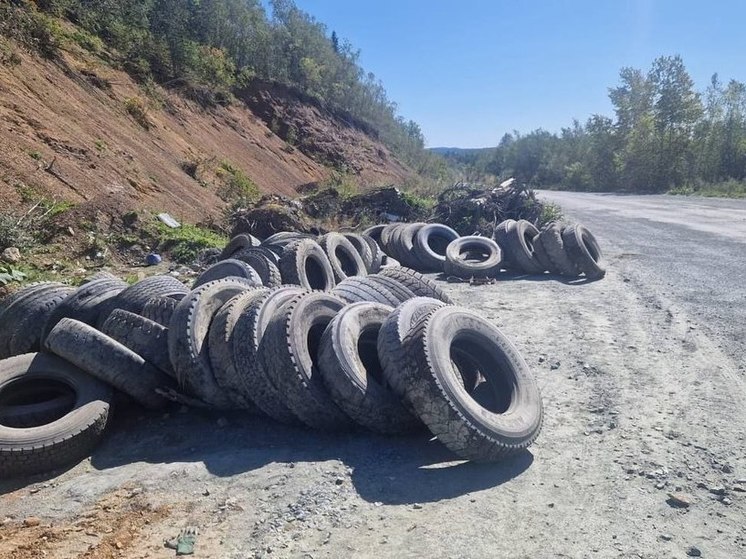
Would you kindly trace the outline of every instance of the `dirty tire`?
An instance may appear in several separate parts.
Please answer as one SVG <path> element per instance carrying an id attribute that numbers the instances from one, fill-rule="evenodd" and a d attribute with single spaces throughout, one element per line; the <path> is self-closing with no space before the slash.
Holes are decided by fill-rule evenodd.
<path id="1" fill-rule="evenodd" d="M 379 272 L 378 274 L 371 275 L 366 278 L 371 284 L 378 285 L 385 288 L 397 298 L 399 303 L 403 302 L 416 296 L 415 293 L 406 286 L 397 280 L 384 274 Z"/>
<path id="2" fill-rule="evenodd" d="M 82 285 L 64 299 L 48 316 L 42 329 L 40 340 L 42 345 L 53 328 L 62 318 L 70 318 L 91 325 L 96 325 L 102 310 L 107 311 L 106 303 L 125 289 L 127 285 L 120 280 L 100 279 Z"/>
<path id="3" fill-rule="evenodd" d="M 494 233 L 494 239 L 502 251 L 502 263 L 504 268 L 509 269 L 513 269 L 517 267 L 516 263 L 512 259 L 512 255 L 510 254 L 510 250 L 508 238 L 511 230 L 514 228 L 517 222 L 512 219 L 508 219 L 499 223 L 496 227 Z"/>
<path id="4" fill-rule="evenodd" d="M 272 290 L 260 299 L 252 301 L 239 317 L 234 327 L 233 340 L 233 352 L 237 378 L 243 387 L 243 391 L 258 408 L 270 417 L 281 423 L 296 425 L 303 425 L 286 404 L 284 396 L 265 373 L 261 366 L 259 357 L 260 349 L 267 328 L 278 309 L 296 296 L 309 292 L 297 286 L 282 286 Z"/>
<path id="5" fill-rule="evenodd" d="M 25 428 L 43 425 L 55 421 L 73 409 L 76 399 L 75 392 L 68 387 L 61 387 L 51 384 L 38 382 L 23 394 L 13 394 L 6 397 L 5 393 L 0 393 L 0 425 L 8 427 Z"/>
<path id="6" fill-rule="evenodd" d="M 277 264 L 276 258 L 268 256 L 266 252 L 272 252 L 256 248 L 248 248 L 240 250 L 232 255 L 232 259 L 241 260 L 247 264 L 256 271 L 260 278 L 263 286 L 270 288 L 277 287 L 282 284 L 281 274 Z"/>
<path id="7" fill-rule="evenodd" d="M 157 388 L 169 387 L 173 385 L 170 378 L 133 351 L 91 326 L 73 319 L 65 318 L 60 321 L 50 333 L 45 343 L 46 349 L 68 361 L 87 373 L 123 392 L 145 407 L 151 409 L 163 408 L 167 402 L 155 392 Z"/>
<path id="8" fill-rule="evenodd" d="M 102 326 L 101 331 L 108 336 L 131 350 L 142 357 L 145 361 L 155 366 L 170 377 L 175 379 L 175 374 L 168 355 L 168 328 L 144 317 L 122 309 L 115 309 L 109 316 Z"/>
<path id="9" fill-rule="evenodd" d="M 283 283 L 299 285 L 306 289 L 328 291 L 332 289 L 336 283 L 333 268 L 324 250 L 316 241 L 309 239 L 305 239 L 288 244 L 280 259 L 279 267 L 281 272 Z"/>
<path id="10" fill-rule="evenodd" d="M 245 394 L 242 381 L 237 377 L 233 349 L 235 326 L 240 316 L 252 302 L 264 297 L 270 290 L 266 288 L 253 288 L 236 295 L 224 304 L 214 317 L 209 327 L 208 344 L 208 352 L 212 369 L 216 382 L 225 392 L 236 408 L 251 412 L 257 413 L 258 409 L 251 399 Z"/>
<path id="11" fill-rule="evenodd" d="M 573 277 L 578 276 L 580 272 L 575 264 L 571 259 L 565 248 L 562 236 L 562 226 L 557 223 L 551 223 L 544 227 L 540 233 L 538 240 L 547 256 L 559 274 L 566 276 Z"/>
<path id="12" fill-rule="evenodd" d="M 237 277 L 250 281 L 253 285 L 258 286 L 262 285 L 261 279 L 259 275 L 253 268 L 243 261 L 234 259 L 225 259 L 211 266 L 200 275 L 194 282 L 192 286 L 192 290 L 196 289 L 210 282 L 217 280 Z"/>
<path id="13" fill-rule="evenodd" d="M 163 326 L 168 327 L 169 324 L 174 311 L 179 301 L 170 297 L 156 297 L 148 300 L 140 314 L 144 317 Z"/>
<path id="14" fill-rule="evenodd" d="M 562 238 L 567 253 L 580 271 L 584 272 L 587 277 L 591 279 L 599 279 L 605 276 L 606 271 L 600 264 L 602 257 L 601 249 L 592 233 L 586 228 L 579 224 L 564 227 L 562 234 Z"/>
<path id="15" fill-rule="evenodd" d="M 399 237 L 399 251 L 403 258 L 402 263 L 404 266 L 415 269 L 425 269 L 424 264 L 419 260 L 418 252 L 415 248 L 415 239 L 420 230 L 428 224 L 423 223 L 413 223 L 402 228 Z"/>
<path id="16" fill-rule="evenodd" d="M 330 263 L 333 271 L 335 280 L 338 282 L 348 277 L 361 276 L 367 275 L 367 269 L 361 255 L 352 243 L 340 233 L 329 233 L 319 238 L 319 243 L 328 257 Z"/>
<path id="17" fill-rule="evenodd" d="M 318 360 L 318 368 L 328 392 L 339 407 L 358 424 L 374 432 L 385 434 L 409 433 L 418 430 L 421 426 L 420 420 L 406 409 L 399 398 L 388 386 L 383 375 L 377 348 L 377 339 L 382 322 L 393 311 L 392 307 L 375 303 L 362 302 L 346 306 L 332 320 L 325 330 L 321 339 Z"/>
<path id="18" fill-rule="evenodd" d="M 538 388 L 527 365 L 511 342 L 494 325 L 464 308 L 447 306 L 436 310 L 419 320 L 405 342 L 407 349 L 412 352 L 418 373 L 406 387 L 407 399 L 421 419 L 446 447 L 463 458 L 483 462 L 495 461 L 527 448 L 539 434 L 543 420 L 543 406 Z M 490 396 L 482 405 L 474 399 L 477 388 L 467 392 L 461 376 L 451 357 L 455 348 L 468 355 L 477 363 L 490 391 L 479 391 Z"/>
<path id="19" fill-rule="evenodd" d="M 534 257 L 544 270 L 557 275 L 560 273 L 549 257 L 541 242 L 540 238 L 541 232 L 533 238 L 532 242 L 534 250 Z"/>
<path id="20" fill-rule="evenodd" d="M 372 258 L 371 266 L 368 271 L 370 273 L 377 273 L 380 269 L 382 265 L 383 261 L 385 255 L 381 248 L 376 241 L 372 238 L 366 235 L 362 235 L 362 238 L 368 245 L 370 249 L 373 256 Z"/>
<path id="21" fill-rule="evenodd" d="M 259 246 L 262 242 L 251 234 L 240 234 L 235 236 L 231 239 L 220 253 L 219 258 L 220 260 L 224 260 L 233 257 L 234 254 L 242 249 Z"/>
<path id="22" fill-rule="evenodd" d="M 400 399 L 407 405 L 406 396 L 406 388 L 416 373 L 416 364 L 411 354 L 406 348 L 404 344 L 406 338 L 420 318 L 447 304 L 439 300 L 427 297 L 416 297 L 401 304 L 384 319 L 378 334 L 377 347 L 383 374 L 388 385 Z"/>
<path id="23" fill-rule="evenodd" d="M 275 313 L 262 339 L 259 350 L 260 364 L 263 370 L 284 397 L 287 405 L 302 422 L 311 428 L 327 431 L 338 431 L 350 428 L 354 423 L 335 403 L 326 388 L 317 367 L 319 345 L 324 330 L 335 316 L 345 305 L 345 301 L 326 293 L 315 292 L 296 296 L 286 303 Z"/>
<path id="24" fill-rule="evenodd" d="M 146 278 L 126 288 L 115 297 L 106 302 L 102 307 L 98 320 L 98 325 L 103 324 L 113 309 L 121 309 L 140 315 L 146 303 L 153 297 L 169 297 L 179 301 L 190 290 L 174 277 L 166 275 L 159 275 Z"/>
<path id="25" fill-rule="evenodd" d="M 358 278 L 354 277 L 342 281 L 332 290 L 332 294 L 343 299 L 348 303 L 363 302 L 376 302 L 394 307 L 400 303 L 399 298 L 394 295 L 390 290 L 379 283 L 367 277 Z"/>
<path id="26" fill-rule="evenodd" d="M 414 238 L 414 252 L 420 265 L 422 270 L 436 272 L 443 271 L 447 246 L 453 241 L 459 238 L 459 234 L 450 227 L 440 224 L 427 224 L 420 228 L 417 232 Z"/>
<path id="27" fill-rule="evenodd" d="M 429 297 L 437 299 L 449 304 L 453 304 L 453 302 L 447 294 L 433 281 L 414 270 L 404 267 L 385 267 L 378 275 L 388 277 L 395 280 L 410 290 L 416 297 Z"/>
<path id="28" fill-rule="evenodd" d="M 112 393 L 110 387 L 85 373 L 59 357 L 47 354 L 31 353 L 0 361 L 0 394 L 11 385 L 27 382 L 35 383 L 52 380 L 75 391 L 75 399 L 70 411 L 50 423 L 28 428 L 11 428 L 0 424 L 0 478 L 47 472 L 78 461 L 89 455 L 101 438 L 108 423 Z"/>
<path id="29" fill-rule="evenodd" d="M 344 238 L 348 240 L 352 244 L 356 251 L 360 256 L 364 264 L 366 273 L 369 273 L 373 267 L 374 259 L 376 255 L 370 243 L 372 239 L 364 237 L 361 235 L 353 233 L 343 233 Z"/>
<path id="30" fill-rule="evenodd" d="M 479 278 L 495 276 L 499 270 L 502 259 L 502 252 L 499 245 L 489 238 L 476 236 L 465 236 L 457 239 L 449 244 L 447 248 L 444 270 L 447 275 L 468 279 L 474 277 Z M 470 261 L 466 259 L 475 253 L 479 256 L 477 261 Z"/>
<path id="31" fill-rule="evenodd" d="M 186 390 L 188 394 L 198 398 L 210 406 L 220 409 L 233 409 L 233 404 L 225 392 L 216 382 L 209 358 L 208 347 L 209 326 L 215 315 L 224 304 L 233 297 L 256 286 L 242 278 L 227 278 L 210 282 L 193 291 L 180 301 L 174 312 L 169 326 L 168 347 L 170 360 L 175 372 L 179 385 Z"/>
<path id="32" fill-rule="evenodd" d="M 361 234 L 370 238 L 379 245 L 381 241 L 381 236 L 383 231 L 387 224 L 379 224 L 370 227 L 366 229 Z"/>
<path id="33" fill-rule="evenodd" d="M 534 252 L 533 240 L 539 232 L 531 223 L 525 220 L 519 220 L 515 224 L 507 233 L 506 241 L 507 245 L 506 250 L 510 255 L 510 260 L 515 264 L 519 271 L 529 274 L 541 274 L 544 270 L 543 266 L 539 263 L 535 257 Z"/>

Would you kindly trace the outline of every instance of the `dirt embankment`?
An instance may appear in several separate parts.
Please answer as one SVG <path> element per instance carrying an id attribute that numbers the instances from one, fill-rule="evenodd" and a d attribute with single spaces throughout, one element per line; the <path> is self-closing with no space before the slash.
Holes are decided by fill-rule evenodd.
<path id="1" fill-rule="evenodd" d="M 63 52 L 57 63 L 19 52 L 21 63 L 14 66 L 0 66 L 0 211 L 44 198 L 75 203 L 100 199 L 125 201 L 130 207 L 170 212 L 187 221 L 199 221 L 218 213 L 227 203 L 219 196 L 218 179 L 222 169 L 238 169 L 262 192 L 294 196 L 299 187 L 325 180 L 331 171 L 327 165 L 343 165 L 355 174 L 361 184 L 370 186 L 404 181 L 411 173 L 381 144 L 358 127 L 347 124 L 316 105 L 304 105 L 304 100 L 282 97 L 292 93 L 278 88 L 264 96 L 258 88 L 262 111 L 258 116 L 240 100 L 229 106 L 206 109 L 173 93 L 157 87 L 149 97 L 128 75 L 83 52 Z M 290 126 L 302 137 L 302 148 L 292 146 L 286 133 Z"/>

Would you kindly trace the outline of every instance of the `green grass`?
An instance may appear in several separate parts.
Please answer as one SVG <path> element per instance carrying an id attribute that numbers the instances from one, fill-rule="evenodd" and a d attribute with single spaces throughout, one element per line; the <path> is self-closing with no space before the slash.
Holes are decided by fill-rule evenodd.
<path id="1" fill-rule="evenodd" d="M 227 159 L 223 159 L 220 163 L 220 165 L 216 172 L 223 184 L 218 189 L 216 193 L 223 201 L 237 203 L 240 205 L 248 205 L 257 201 L 261 196 L 259 188 L 244 171 L 237 167 Z"/>
<path id="2" fill-rule="evenodd" d="M 180 228 L 173 229 L 157 221 L 158 246 L 169 252 L 174 261 L 181 263 L 188 263 L 193 262 L 201 251 L 207 248 L 223 248 L 229 239 L 207 228 L 186 224 L 182 224 Z"/>
<path id="3" fill-rule="evenodd" d="M 540 217 L 539 218 L 539 225 L 540 227 L 554 221 L 560 221 L 563 216 L 562 212 L 561 207 L 553 203 L 547 202 L 543 202 L 543 205 Z"/>
<path id="4" fill-rule="evenodd" d="M 668 194 L 675 195 L 694 195 L 708 197 L 737 198 L 746 198 L 746 182 L 734 180 L 730 180 L 718 183 L 691 185 L 676 188 L 668 191 Z"/>

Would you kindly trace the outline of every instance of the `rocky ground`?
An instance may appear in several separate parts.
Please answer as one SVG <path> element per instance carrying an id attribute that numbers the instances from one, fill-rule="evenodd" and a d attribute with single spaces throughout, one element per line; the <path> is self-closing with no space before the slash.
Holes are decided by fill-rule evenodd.
<path id="1" fill-rule="evenodd" d="M 743 245 L 746 235 L 709 233 L 699 250 L 683 233 L 676 247 L 645 249 L 640 238 L 653 247 L 655 236 L 623 225 L 624 216 L 613 212 L 585 214 L 586 201 L 561 201 L 570 214 L 589 221 L 605 249 L 609 271 L 605 280 L 589 283 L 509 276 L 492 285 L 443 284 L 457 302 L 479 310 L 514 340 L 535 373 L 544 398 L 546 421 L 540 439 L 525 453 L 499 465 L 477 465 L 460 461 L 428 437 L 386 438 L 364 434 L 326 435 L 282 427 L 260 419 L 175 409 L 167 414 L 119 413 L 110 435 L 91 459 L 56 477 L 0 483 L 0 557 L 26 558 L 47 557 L 173 557 L 175 551 L 163 545 L 188 525 L 199 528 L 195 557 L 464 557 L 672 558 L 692 556 L 731 558 L 746 556 L 746 478 L 743 340 L 731 317 L 743 317 L 743 260 L 724 258 L 742 280 L 698 286 L 704 295 L 692 296 L 679 278 L 688 275 L 680 270 L 710 251 L 725 255 Z M 648 219 L 644 225 L 669 235 L 679 225 Z M 708 313 L 726 298 L 732 302 L 713 319 Z M 681 261 L 680 250 L 695 251 Z"/>

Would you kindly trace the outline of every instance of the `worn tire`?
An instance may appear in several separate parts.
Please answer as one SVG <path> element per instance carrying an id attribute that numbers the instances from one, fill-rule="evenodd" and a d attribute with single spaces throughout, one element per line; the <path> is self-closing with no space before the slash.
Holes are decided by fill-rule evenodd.
<path id="1" fill-rule="evenodd" d="M 575 264 L 571 259 L 565 248 L 562 236 L 562 226 L 557 223 L 551 223 L 542 229 L 539 235 L 539 243 L 556 270 L 560 275 L 572 277 L 578 276 L 580 272 Z"/>
<path id="2" fill-rule="evenodd" d="M 506 242 L 507 243 L 506 250 L 510 255 L 510 260 L 515 264 L 519 271 L 529 274 L 539 274 L 543 272 L 544 268 L 536 259 L 534 253 L 533 240 L 539 232 L 531 223 L 525 220 L 519 220 L 515 224 L 507 233 Z"/>
<path id="3" fill-rule="evenodd" d="M 173 384 L 169 377 L 128 348 L 87 324 L 65 317 L 56 325 L 47 338 L 45 344 L 46 349 L 68 361 L 87 373 L 127 394 L 140 404 L 150 409 L 159 409 L 166 405 L 167 401 L 155 392 L 157 388 L 168 387 Z"/>
<path id="4" fill-rule="evenodd" d="M 277 265 L 277 259 L 270 257 L 265 253 L 272 251 L 261 250 L 257 247 L 242 249 L 232 255 L 232 259 L 241 260 L 247 264 L 256 271 L 259 276 L 264 287 L 272 288 L 277 287 L 282 284 L 282 280 L 280 271 Z"/>
<path id="5" fill-rule="evenodd" d="M 436 310 L 421 318 L 405 341 L 406 349 L 412 352 L 418 373 L 406 387 L 407 399 L 421 419 L 446 447 L 463 458 L 475 461 L 491 462 L 518 452 L 528 447 L 540 433 L 543 420 L 543 407 L 540 393 L 527 365 L 511 342 L 491 323 L 464 308 L 447 306 Z M 468 392 L 451 356 L 454 349 L 458 349 L 478 363 L 478 367 L 491 391 L 479 391 L 492 397 L 483 400 L 483 406 L 474 399 L 479 386 Z"/>
<path id="6" fill-rule="evenodd" d="M 151 299 L 145 304 L 141 313 L 141 316 L 168 328 L 169 324 L 174 311 L 179 301 L 170 297 L 156 297 Z"/>
<path id="7" fill-rule="evenodd" d="M 397 298 L 399 303 L 403 302 L 416 296 L 415 293 L 406 286 L 397 280 L 384 274 L 379 272 L 380 273 L 368 276 L 367 279 L 370 283 L 378 285 L 385 288 Z"/>
<path id="8" fill-rule="evenodd" d="M 584 272 L 587 277 L 591 279 L 598 279 L 605 276 L 606 271 L 600 264 L 602 257 L 601 249 L 592 233 L 582 225 L 577 224 L 565 227 L 562 232 L 562 238 L 567 254 L 580 271 Z"/>
<path id="9" fill-rule="evenodd" d="M 189 394 L 218 409 L 233 409 L 233 404 L 225 392 L 216 382 L 209 358 L 208 351 L 209 326 L 215 315 L 226 302 L 236 295 L 256 286 L 246 279 L 236 278 L 226 278 L 208 283 L 193 291 L 178 303 L 169 325 L 168 345 L 169 357 L 179 383 Z"/>
<path id="10" fill-rule="evenodd" d="M 229 278 L 242 278 L 249 281 L 256 286 L 261 286 L 262 282 L 260 276 L 253 268 L 243 261 L 234 259 L 227 259 L 218 262 L 205 270 L 194 282 L 192 286 L 192 290 L 196 289 L 212 281 Z"/>
<path id="11" fill-rule="evenodd" d="M 362 302 L 346 306 L 332 320 L 325 330 L 321 339 L 318 360 L 318 368 L 328 392 L 339 407 L 358 424 L 374 432 L 385 434 L 410 433 L 422 427 L 420 420 L 406 409 L 399 398 L 388 386 L 384 377 L 377 347 L 377 340 L 380 328 L 386 317 L 393 311 L 392 307 L 376 303 Z"/>
<path id="12" fill-rule="evenodd" d="M 361 234 L 370 238 L 379 245 L 381 241 L 381 236 L 384 229 L 387 225 L 385 224 L 378 224 L 365 229 Z"/>
<path id="13" fill-rule="evenodd" d="M 230 240 L 221 252 L 219 256 L 219 260 L 224 260 L 232 257 L 237 252 L 245 248 L 256 247 L 260 245 L 261 241 L 252 235 L 248 234 L 239 234 L 230 239 Z"/>
<path id="14" fill-rule="evenodd" d="M 209 327 L 208 342 L 208 352 L 212 370 L 216 381 L 237 408 L 255 413 L 259 411 L 257 407 L 245 393 L 242 380 L 238 378 L 233 349 L 235 326 L 241 315 L 252 302 L 264 297 L 270 290 L 266 288 L 254 288 L 243 292 L 235 296 L 226 302 L 216 314 Z M 240 343 L 246 343 L 242 339 Z"/>
<path id="15" fill-rule="evenodd" d="M 427 225 L 424 223 L 413 223 L 401 228 L 398 238 L 398 251 L 401 256 L 401 262 L 404 266 L 415 269 L 424 269 L 424 266 L 420 260 L 414 246 L 414 241 L 416 236 L 421 229 Z"/>
<path id="16" fill-rule="evenodd" d="M 0 361 L 0 393 L 6 388 L 21 382 L 39 383 L 45 380 L 53 380 L 71 388 L 75 393 L 75 400 L 71 410 L 50 423 L 28 428 L 13 428 L 0 424 L 0 478 L 27 475 L 50 471 L 80 460 L 87 456 L 102 437 L 108 422 L 112 392 L 108 386 L 83 372 L 59 357 L 47 354 L 29 353 Z"/>
<path id="17" fill-rule="evenodd" d="M 479 278 L 495 276 L 500 269 L 502 258 L 502 251 L 496 242 L 486 237 L 472 236 L 465 236 L 457 239 L 448 245 L 444 270 L 447 275 L 468 279 L 474 277 Z M 466 258 L 478 252 L 479 261 L 470 261 Z"/>
<path id="18" fill-rule="evenodd" d="M 537 262 L 539 263 L 543 270 L 550 272 L 552 274 L 559 274 L 559 271 L 553 263 L 546 252 L 540 239 L 541 232 L 533 238 L 532 243 L 534 251 L 534 256 Z"/>
<path id="19" fill-rule="evenodd" d="M 331 291 L 332 295 L 338 296 L 349 303 L 362 302 L 375 302 L 391 306 L 395 306 L 399 304 L 399 298 L 394 295 L 390 290 L 379 283 L 367 277 L 352 277 L 342 281 Z"/>
<path id="20" fill-rule="evenodd" d="M 115 309 L 109 316 L 102 326 L 101 331 L 108 336 L 131 350 L 142 357 L 145 361 L 155 366 L 170 377 L 175 379 L 175 374 L 169 358 L 168 349 L 168 328 L 142 316 L 122 309 Z"/>
<path id="21" fill-rule="evenodd" d="M 362 259 L 367 274 L 368 272 L 369 274 L 373 266 L 375 256 L 376 256 L 372 247 L 372 239 L 364 237 L 361 235 L 354 233 L 343 233 L 344 238 L 350 242 Z"/>
<path id="22" fill-rule="evenodd" d="M 436 272 L 443 271 L 447 246 L 453 241 L 459 238 L 459 234 L 450 227 L 440 224 L 427 224 L 420 228 L 417 232 L 414 238 L 414 251 L 423 271 L 431 271 Z"/>
<path id="23" fill-rule="evenodd" d="M 281 423 L 296 425 L 303 425 L 287 405 L 284 396 L 261 367 L 259 354 L 261 345 L 268 326 L 278 309 L 294 297 L 309 292 L 297 286 L 282 286 L 272 290 L 260 299 L 252 301 L 239 317 L 234 327 L 233 342 L 233 353 L 237 376 L 242 385 L 244 394 L 265 414 Z"/>
<path id="24" fill-rule="evenodd" d="M 376 241 L 372 238 L 366 235 L 362 235 L 362 238 L 366 243 L 369 247 L 373 256 L 371 266 L 368 271 L 370 273 L 377 273 L 380 269 L 383 263 L 383 259 L 385 255 L 383 251 Z"/>
<path id="25" fill-rule="evenodd" d="M 262 339 L 259 350 L 260 364 L 263 370 L 284 397 L 287 405 L 302 422 L 311 428 L 328 431 L 338 431 L 350 428 L 353 424 L 350 418 L 337 406 L 325 387 L 317 366 L 319 344 L 324 330 L 335 316 L 345 305 L 344 301 L 327 293 L 315 292 L 296 296 L 286 303 L 275 313 Z"/>
<path id="26" fill-rule="evenodd" d="M 378 275 L 388 277 L 398 282 L 409 290 L 417 297 L 429 297 L 437 299 L 449 304 L 453 303 L 449 296 L 433 281 L 414 270 L 404 267 L 385 267 Z"/>
<path id="27" fill-rule="evenodd" d="M 506 219 L 498 224 L 495 229 L 493 238 L 501 249 L 502 253 L 502 266 L 507 269 L 515 269 L 517 266 L 513 260 L 509 250 L 509 243 L 508 238 L 511 231 L 515 226 L 517 222 L 512 219 Z"/>
<path id="28" fill-rule="evenodd" d="M 280 259 L 279 266 L 284 284 L 298 284 L 305 289 L 328 291 L 332 289 L 336 283 L 333 268 L 324 250 L 316 241 L 309 239 L 304 239 L 292 243 L 287 246 Z"/>
<path id="29" fill-rule="evenodd" d="M 137 314 L 141 314 L 146 303 L 154 297 L 167 297 L 179 300 L 185 296 L 189 291 L 187 287 L 174 277 L 166 275 L 159 275 L 146 278 L 126 288 L 115 297 L 103 304 L 97 323 L 101 325 L 108 317 L 111 312 L 116 309 L 122 309 Z"/>
<path id="30" fill-rule="evenodd" d="M 367 275 L 367 270 L 361 255 L 352 243 L 341 234 L 337 233 L 329 233 L 319 238 L 319 243 L 328 257 L 330 263 L 334 274 L 335 281 L 338 282 L 348 277 L 361 276 Z"/>

